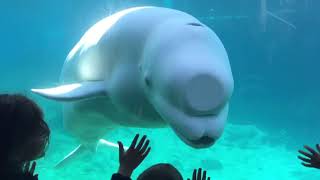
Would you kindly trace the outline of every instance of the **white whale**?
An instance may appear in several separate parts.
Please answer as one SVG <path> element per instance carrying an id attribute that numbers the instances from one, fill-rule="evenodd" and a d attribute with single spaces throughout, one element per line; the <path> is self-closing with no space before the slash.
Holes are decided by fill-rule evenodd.
<path id="1" fill-rule="evenodd" d="M 88 148 L 96 147 L 98 141 L 111 130 L 123 126 L 148 128 L 171 127 L 183 142 L 195 148 L 206 148 L 211 146 L 222 134 L 228 116 L 228 106 L 233 90 L 234 83 L 227 53 L 222 43 L 218 37 L 211 29 L 189 14 L 176 10 L 158 7 L 136 7 L 123 10 L 100 21 L 88 30 L 67 56 L 61 75 L 61 86 L 45 89 L 31 89 L 36 93 L 47 98 L 64 102 L 64 127 L 82 143 L 75 152 L 81 151 Z"/>

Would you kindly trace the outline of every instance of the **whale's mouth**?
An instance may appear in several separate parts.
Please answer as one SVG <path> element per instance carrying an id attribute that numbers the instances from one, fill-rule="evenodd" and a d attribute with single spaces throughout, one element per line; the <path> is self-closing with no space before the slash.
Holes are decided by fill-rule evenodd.
<path id="1" fill-rule="evenodd" d="M 199 139 L 195 140 L 187 140 L 189 141 L 193 144 L 201 146 L 208 145 L 210 146 L 214 144 L 215 143 L 215 139 L 211 137 L 207 136 L 204 136 Z"/>
<path id="2" fill-rule="evenodd" d="M 180 139 L 188 145 L 194 148 L 207 148 L 213 145 L 221 135 L 223 131 L 227 117 L 228 111 L 228 105 L 225 106 L 219 113 L 202 116 L 189 115 L 183 111 L 176 107 L 166 102 L 162 96 L 154 96 L 152 100 L 151 100 L 156 110 L 159 114 L 171 127 Z"/>
<path id="3" fill-rule="evenodd" d="M 183 135 L 185 133 L 183 133 L 176 127 L 172 126 L 172 128 L 179 138 L 183 141 L 190 146 L 194 148 L 206 148 L 210 147 L 216 143 L 217 138 L 210 137 L 207 135 L 203 135 L 202 137 L 195 139 L 188 138 Z"/>

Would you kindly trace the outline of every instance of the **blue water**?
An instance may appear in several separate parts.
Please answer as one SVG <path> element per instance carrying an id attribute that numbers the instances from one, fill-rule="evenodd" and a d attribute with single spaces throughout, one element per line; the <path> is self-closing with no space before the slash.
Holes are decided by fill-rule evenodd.
<path id="1" fill-rule="evenodd" d="M 320 98 L 320 63 L 319 59 L 320 41 L 320 0 L 268 0 L 267 11 L 280 17 L 284 22 L 267 14 L 265 21 L 261 19 L 261 7 L 259 1 L 203 0 L 199 1 L 187 0 L 138 0 L 134 1 L 80 0 L 57 0 L 53 1 L 41 0 L 12 0 L 10 1 L 0 1 L 0 83 L 0 92 L 18 92 L 26 94 L 38 102 L 46 113 L 46 119 L 53 132 L 50 148 L 45 159 L 40 160 L 37 171 L 42 179 L 96 179 L 109 178 L 111 174 L 117 170 L 117 149 L 100 149 L 95 156 L 82 159 L 62 170 L 53 170 L 53 165 L 79 144 L 62 127 L 61 105 L 30 94 L 29 89 L 36 87 L 49 87 L 58 84 L 60 71 L 67 54 L 87 29 L 110 13 L 129 7 L 141 5 L 149 5 L 169 7 L 185 11 L 193 15 L 212 28 L 218 35 L 227 49 L 235 81 L 235 88 L 231 103 L 228 125 L 224 134 L 217 144 L 209 149 L 197 150 L 188 147 L 179 140 L 170 129 L 154 130 L 129 128 L 119 129 L 105 136 L 114 142 L 121 138 L 127 145 L 135 133 L 149 134 L 154 151 L 134 174 L 134 178 L 146 167 L 159 162 L 171 162 L 187 177 L 191 175 L 193 168 L 200 167 L 206 168 L 214 179 L 226 180 L 233 179 L 251 180 L 262 179 L 288 179 L 293 180 L 320 179 L 319 173 L 315 170 L 304 168 L 296 158 L 297 151 L 304 144 L 314 145 L 319 142 Z"/>

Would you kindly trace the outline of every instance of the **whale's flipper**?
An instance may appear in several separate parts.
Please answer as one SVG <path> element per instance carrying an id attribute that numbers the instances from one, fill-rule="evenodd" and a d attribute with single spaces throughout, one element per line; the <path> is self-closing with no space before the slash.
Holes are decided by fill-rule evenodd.
<path id="1" fill-rule="evenodd" d="M 67 155 L 59 162 L 55 165 L 55 168 L 60 168 L 65 166 L 69 163 L 77 159 L 79 159 L 84 155 L 91 152 L 92 153 L 96 152 L 97 146 L 96 144 L 91 144 L 90 146 L 86 145 L 80 145 Z M 112 147 L 119 148 L 119 145 L 108 141 L 103 139 L 100 139 L 98 143 L 100 148 L 102 146 L 108 147 Z M 129 148 L 125 146 L 124 145 L 124 149 L 126 150 Z"/>
<path id="2" fill-rule="evenodd" d="M 92 97 L 103 96 L 107 96 L 107 92 L 106 85 L 105 81 L 85 81 L 87 82 L 78 83 L 63 85 L 57 87 L 45 89 L 31 89 L 31 91 L 46 98 L 55 100 L 60 101 L 72 101 L 90 98 Z"/>

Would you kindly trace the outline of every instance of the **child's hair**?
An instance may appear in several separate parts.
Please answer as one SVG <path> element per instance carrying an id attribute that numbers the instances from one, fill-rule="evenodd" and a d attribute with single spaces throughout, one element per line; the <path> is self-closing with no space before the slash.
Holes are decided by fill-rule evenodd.
<path id="1" fill-rule="evenodd" d="M 34 160 L 44 155 L 47 146 L 49 142 L 50 131 L 46 123 L 43 118 L 43 113 L 37 104 L 30 99 L 25 96 L 18 94 L 0 94 L 0 141 L 1 145 L 0 156 L 0 161 L 6 163 L 14 161 L 15 162 L 24 162 Z"/>
<path id="2" fill-rule="evenodd" d="M 150 167 L 143 172 L 138 176 L 137 180 L 177 180 L 181 180 L 183 179 L 181 174 L 180 173 L 175 167 L 170 164 L 163 163 L 159 163 Z"/>

